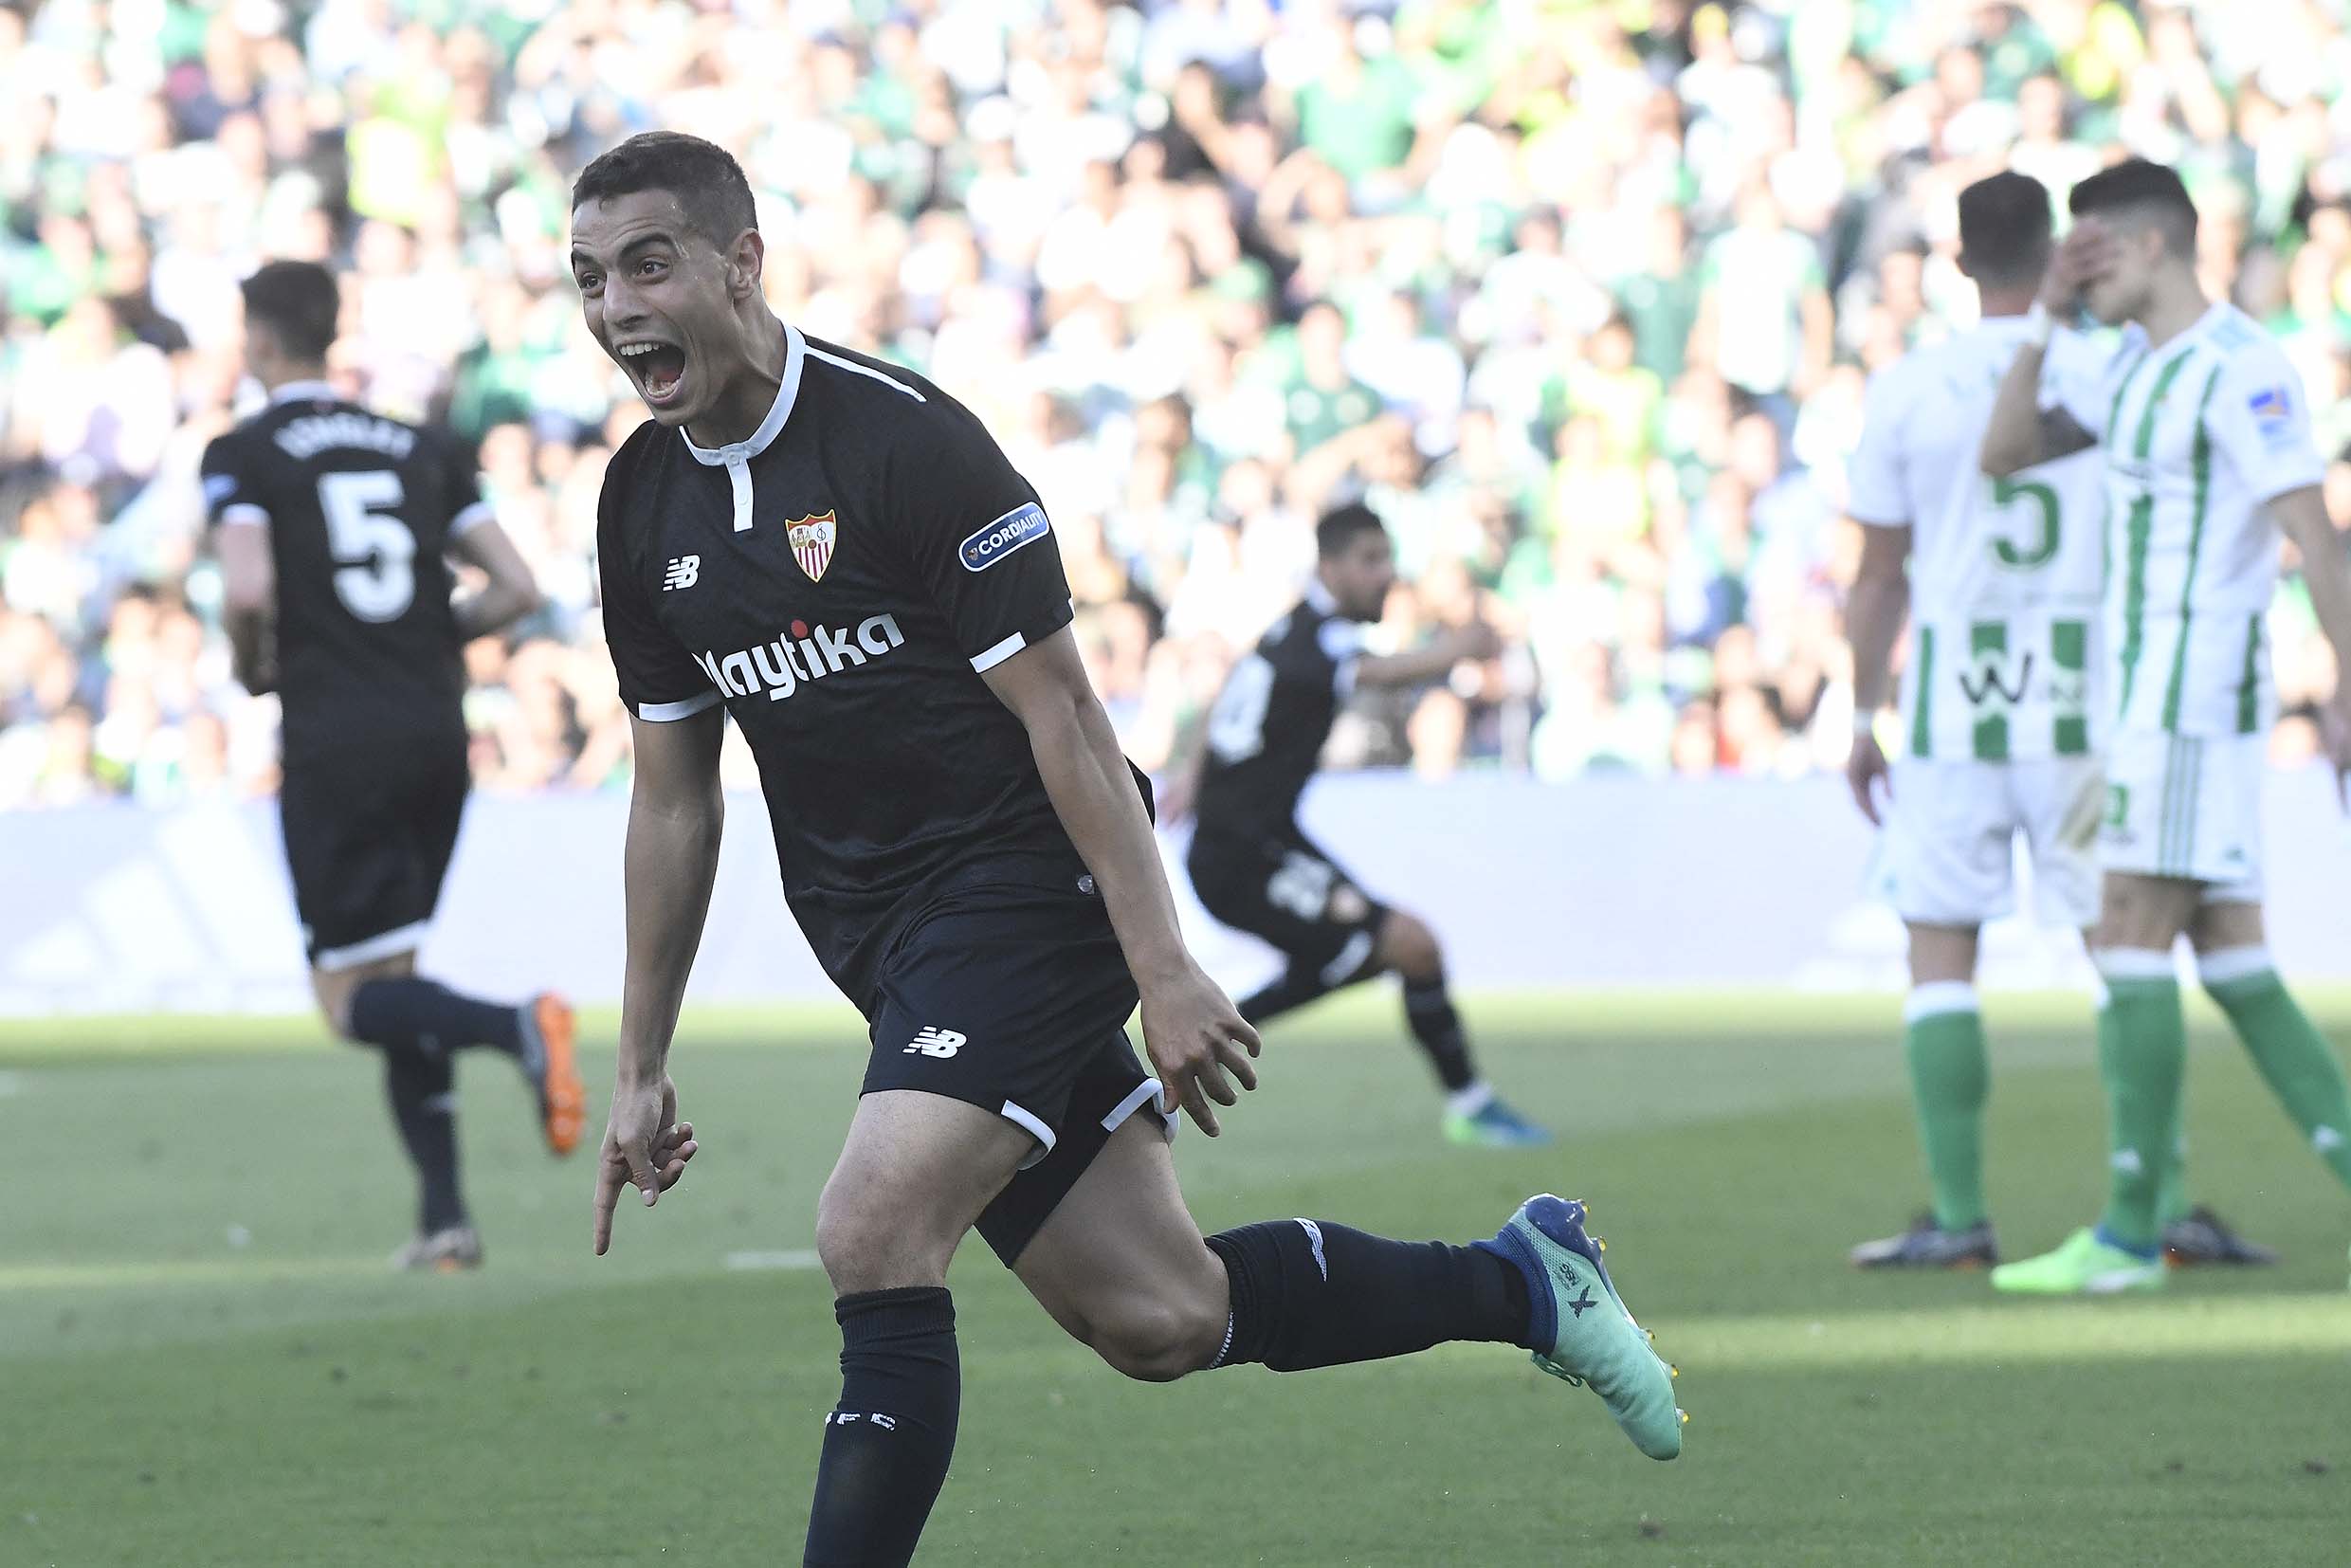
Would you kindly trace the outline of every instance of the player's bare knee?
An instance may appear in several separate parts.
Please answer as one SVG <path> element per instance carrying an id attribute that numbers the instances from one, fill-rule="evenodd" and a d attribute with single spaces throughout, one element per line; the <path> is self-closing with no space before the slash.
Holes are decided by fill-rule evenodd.
<path id="1" fill-rule="evenodd" d="M 818 1258 L 837 1294 L 941 1284 L 957 1237 L 937 1235 L 937 1229 L 870 1193 L 846 1193 L 829 1184 L 819 1202 L 815 1237 Z"/>
<path id="2" fill-rule="evenodd" d="M 1131 1297 L 1103 1318 L 1089 1322 L 1091 1345 L 1109 1366 L 1130 1378 L 1154 1382 L 1172 1381 L 1208 1367 L 1221 1347 L 1228 1319 L 1227 1304 L 1189 1294 L 1181 1298 Z"/>
<path id="3" fill-rule="evenodd" d="M 1432 980 L 1442 975 L 1442 953 L 1433 932 L 1416 917 L 1401 911 L 1391 912 L 1381 933 L 1380 954 L 1385 963 L 1408 980 Z"/>
<path id="4" fill-rule="evenodd" d="M 2102 899 L 2103 909 L 2092 946 L 2099 951 L 2127 950 L 2166 951 L 2192 921 L 2200 891 L 2195 884 L 2170 879 L 2116 874 L 2106 877 Z"/>
<path id="5" fill-rule="evenodd" d="M 356 987 L 348 974 L 322 972 L 314 972 L 313 980 L 314 993 L 322 1015 L 329 1026 L 339 1038 L 348 1041 L 354 1040 L 351 1017 L 352 998 Z"/>

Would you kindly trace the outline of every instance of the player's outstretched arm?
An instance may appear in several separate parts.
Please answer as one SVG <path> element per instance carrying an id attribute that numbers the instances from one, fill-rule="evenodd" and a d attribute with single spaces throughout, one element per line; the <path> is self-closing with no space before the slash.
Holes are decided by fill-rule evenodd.
<path id="1" fill-rule="evenodd" d="M 593 1249 L 599 1256 L 609 1249 L 613 1213 L 624 1186 L 637 1186 L 647 1208 L 680 1178 L 696 1150 L 690 1123 L 679 1122 L 666 1060 L 687 979 L 706 918 L 722 834 L 723 802 L 719 772 L 723 710 L 714 707 L 670 722 L 631 719 L 635 763 L 625 858 L 626 960 L 615 1091 L 598 1166 L 593 1210 Z"/>
<path id="2" fill-rule="evenodd" d="M 1179 1103 L 1209 1137 L 1220 1131 L 1212 1105 L 1237 1103 L 1233 1082 L 1254 1090 L 1258 1035 L 1187 952 L 1148 818 L 1111 723 L 1087 678 L 1072 632 L 1067 626 L 985 670 L 982 678 L 1028 730 L 1034 758 L 1056 813 L 1096 882 L 1139 993 L 1146 1048 L 1162 1085 L 1161 1110 L 1172 1116 Z"/>
<path id="3" fill-rule="evenodd" d="M 1985 475 L 1998 480 L 2096 446 L 2096 437 L 2062 408 L 2044 408 L 2040 401 L 2041 374 L 2052 322 L 2070 319 L 2079 312 L 2084 288 L 2110 261 L 2113 242 L 2092 219 L 2085 219 L 2070 231 L 2052 256 L 2034 308 L 2035 330 L 2020 347 L 2001 383 L 1981 448 L 1980 466 Z"/>
<path id="4" fill-rule="evenodd" d="M 449 539 L 448 556 L 483 572 L 487 579 L 483 587 L 454 604 L 453 611 L 461 635 L 469 640 L 498 631 L 538 608 L 542 599 L 531 568 L 497 520 L 484 519 Z"/>
<path id="5" fill-rule="evenodd" d="M 1500 651 L 1500 637 L 1491 627 L 1480 621 L 1465 627 L 1446 629 L 1426 646 L 1388 655 L 1365 655 L 1357 660 L 1353 684 L 1360 687 L 1394 687 L 1422 684 L 1446 678 L 1458 664 L 1491 658 Z"/>
<path id="6" fill-rule="evenodd" d="M 1891 653 L 1909 605 L 1907 564 L 1913 534 L 1909 527 L 1862 524 L 1863 554 L 1846 610 L 1847 632 L 1851 650 L 1854 702 L 1854 737 L 1846 772 L 1858 807 L 1873 825 L 1881 822 L 1877 799 L 1881 790 L 1890 795 L 1890 773 L 1872 728 L 1875 716 L 1889 703 Z"/>
<path id="7" fill-rule="evenodd" d="M 2329 518 L 2320 487 L 2303 486 L 2271 499 L 2267 507 L 2281 529 L 2295 543 L 2315 615 L 2335 654 L 2337 672 L 2335 690 L 2324 728 L 2326 744 L 2336 771 L 2339 798 L 2351 811 L 2351 790 L 2346 789 L 2345 776 L 2351 774 L 2351 563 L 2346 563 L 2345 543 Z"/>

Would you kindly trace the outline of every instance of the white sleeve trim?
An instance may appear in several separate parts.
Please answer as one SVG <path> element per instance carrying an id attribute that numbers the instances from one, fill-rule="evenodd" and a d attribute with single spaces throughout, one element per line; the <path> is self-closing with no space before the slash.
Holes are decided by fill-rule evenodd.
<path id="1" fill-rule="evenodd" d="M 270 516 L 264 508 L 249 502 L 236 502 L 223 508 L 219 521 L 224 526 L 235 525 L 267 527 L 270 523 Z"/>
<path id="2" fill-rule="evenodd" d="M 497 513 L 494 505 L 485 499 L 468 505 L 459 512 L 449 524 L 448 537 L 453 539 L 486 522 L 496 521 Z"/>
<path id="3" fill-rule="evenodd" d="M 705 710 L 720 702 L 720 694 L 714 690 L 706 690 L 689 699 L 673 702 L 638 704 L 633 711 L 640 720 L 656 722 L 667 722 L 685 719 Z"/>
<path id="4" fill-rule="evenodd" d="M 1014 632 L 973 658 L 971 662 L 974 671 L 983 673 L 1000 664 L 1027 647 L 1026 634 Z"/>

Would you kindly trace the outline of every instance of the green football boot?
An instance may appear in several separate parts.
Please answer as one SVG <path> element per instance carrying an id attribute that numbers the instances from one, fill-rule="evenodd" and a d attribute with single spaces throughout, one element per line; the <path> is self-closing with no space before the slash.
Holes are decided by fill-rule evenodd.
<path id="1" fill-rule="evenodd" d="M 1679 1456 L 1686 1415 L 1676 1405 L 1673 1384 L 1678 1373 L 1659 1358 L 1617 1293 L 1602 1259 L 1603 1244 L 1585 1233 L 1586 1204 L 1542 1194 L 1527 1200 L 1492 1241 L 1475 1244 L 1514 1262 L 1527 1277 L 1532 1316 L 1530 1338 L 1536 1346 L 1534 1363 L 1546 1372 L 1596 1393 L 1637 1449 L 1652 1459 L 1670 1460 Z"/>

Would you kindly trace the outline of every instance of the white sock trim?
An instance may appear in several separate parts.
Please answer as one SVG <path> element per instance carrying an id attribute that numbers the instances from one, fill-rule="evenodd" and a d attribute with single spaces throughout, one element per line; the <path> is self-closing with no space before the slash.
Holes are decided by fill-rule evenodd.
<path id="1" fill-rule="evenodd" d="M 1323 1239 L 1319 1227 L 1315 1221 L 1301 1217 L 1293 1221 L 1302 1227 L 1307 1235 L 1313 1259 L 1323 1281 L 1328 1281 L 1328 1268 L 1323 1248 Z"/>
<path id="2" fill-rule="evenodd" d="M 1914 986 L 1908 994 L 1904 1010 L 1904 1023 L 1914 1023 L 1925 1018 L 1959 1013 L 1973 1013 L 1980 1011 L 1977 996 L 1974 984 L 1964 981 L 1936 981 Z"/>
<path id="3" fill-rule="evenodd" d="M 2207 986 L 2231 982 L 2274 970 L 2274 963 L 2265 944 L 2221 950 L 2198 956 L 2199 979 Z"/>
<path id="4" fill-rule="evenodd" d="M 1489 1085 L 1482 1079 L 1448 1095 L 1447 1110 L 1449 1115 L 1462 1116 L 1476 1116 L 1493 1102 L 1494 1094 Z"/>
<path id="5" fill-rule="evenodd" d="M 2170 954 L 2150 950 L 2115 948 L 2101 950 L 2094 955 L 2094 962 L 2101 976 L 2109 982 L 2119 979 L 2160 979 L 2176 977 L 2176 971 Z"/>

